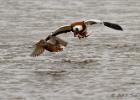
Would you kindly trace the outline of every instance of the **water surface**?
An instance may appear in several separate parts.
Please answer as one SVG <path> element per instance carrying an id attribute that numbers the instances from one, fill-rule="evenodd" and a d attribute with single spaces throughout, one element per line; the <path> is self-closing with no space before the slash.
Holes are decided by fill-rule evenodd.
<path id="1" fill-rule="evenodd" d="M 76 1 L 68 0 L 0 0 L 0 100 L 119 100 L 138 100 L 140 99 L 139 95 L 133 96 L 129 94 L 140 94 L 140 30 L 140 0 L 74 0 Z M 107 21 L 119 23 L 124 29 L 123 32 L 110 29 L 106 27 L 91 27 L 89 31 L 90 36 L 87 39 L 79 40 L 70 33 L 60 36 L 69 42 L 68 46 L 63 52 L 55 54 L 54 53 L 46 52 L 42 55 L 38 57 L 34 58 L 29 56 L 32 51 L 32 45 L 40 39 L 45 38 L 49 34 L 60 26 L 70 24 L 71 22 L 83 20 L 87 20 L 90 19 L 99 19 Z M 120 97 L 116 96 L 120 93 L 121 94 L 127 94 L 127 96 Z"/>

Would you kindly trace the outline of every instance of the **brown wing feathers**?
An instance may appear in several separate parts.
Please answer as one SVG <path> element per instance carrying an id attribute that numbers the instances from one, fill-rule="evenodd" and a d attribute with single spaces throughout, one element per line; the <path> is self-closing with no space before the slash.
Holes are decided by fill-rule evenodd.
<path id="1" fill-rule="evenodd" d="M 46 40 L 48 41 L 41 39 L 43 40 L 41 40 L 35 44 L 35 47 L 31 55 L 31 56 L 35 57 L 38 56 L 44 52 L 44 50 L 47 50 L 51 52 L 58 52 L 63 51 L 62 45 L 64 47 L 68 46 L 67 45 L 67 44 L 68 43 L 63 40 L 55 36 L 49 36 L 49 40 Z"/>
<path id="2" fill-rule="evenodd" d="M 72 30 L 71 26 L 65 26 L 61 27 L 54 32 L 53 32 L 52 36 L 54 36 L 64 33 L 70 32 Z"/>
<path id="3" fill-rule="evenodd" d="M 31 56 L 36 57 L 34 56 L 38 56 L 44 52 L 45 48 L 44 49 L 45 45 L 45 40 L 41 39 L 43 40 L 41 40 L 35 44 L 34 50 L 33 51 L 31 55 Z"/>

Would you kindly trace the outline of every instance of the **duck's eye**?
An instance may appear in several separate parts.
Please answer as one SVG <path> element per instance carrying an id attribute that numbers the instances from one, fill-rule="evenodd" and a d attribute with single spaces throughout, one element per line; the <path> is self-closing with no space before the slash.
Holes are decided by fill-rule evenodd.
<path id="1" fill-rule="evenodd" d="M 81 25 L 77 25 L 73 27 L 73 31 L 78 32 L 83 30 L 83 27 Z"/>

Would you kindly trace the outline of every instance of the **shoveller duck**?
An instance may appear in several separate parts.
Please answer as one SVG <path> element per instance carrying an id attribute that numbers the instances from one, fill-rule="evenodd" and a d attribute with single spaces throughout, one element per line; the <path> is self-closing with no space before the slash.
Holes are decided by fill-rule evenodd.
<path id="1" fill-rule="evenodd" d="M 53 36 L 49 35 L 46 39 L 42 39 L 38 42 L 35 44 L 35 47 L 31 55 L 31 56 L 36 57 L 34 56 L 39 56 L 41 54 L 46 50 L 50 51 L 51 52 L 58 52 L 63 51 L 63 48 L 67 46 L 67 42 L 55 36 Z"/>
<path id="2" fill-rule="evenodd" d="M 91 21 L 85 21 L 75 22 L 69 25 L 65 26 L 63 26 L 59 28 L 50 35 L 45 39 L 41 39 L 40 41 L 35 44 L 35 48 L 31 55 L 32 56 L 39 56 L 41 54 L 46 50 L 47 50 L 51 52 L 58 52 L 63 51 L 63 48 L 67 46 L 67 42 L 57 37 L 57 35 L 58 35 L 69 32 L 73 32 L 74 36 L 74 37 L 78 37 L 79 39 L 84 38 L 89 36 L 87 31 L 87 27 L 90 25 L 98 24 L 102 24 L 110 28 L 117 30 L 123 31 L 122 27 L 119 25 L 115 23 L 106 22 L 98 20 L 93 20 Z"/>
<path id="3" fill-rule="evenodd" d="M 102 24 L 108 27 L 113 29 L 122 31 L 123 30 L 121 26 L 115 23 L 106 22 L 99 20 L 94 20 L 90 21 L 85 21 L 75 22 L 69 25 L 65 26 L 63 26 L 59 28 L 51 34 L 53 35 L 51 36 L 57 36 L 57 35 L 69 32 L 73 32 L 74 36 L 74 37 L 78 37 L 80 40 L 80 38 L 84 38 L 89 36 L 87 31 L 87 27 L 91 25 L 100 24 Z"/>

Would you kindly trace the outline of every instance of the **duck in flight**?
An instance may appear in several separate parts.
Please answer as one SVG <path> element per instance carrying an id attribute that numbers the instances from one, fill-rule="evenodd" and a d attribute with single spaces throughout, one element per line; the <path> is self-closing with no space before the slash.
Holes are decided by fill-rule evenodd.
<path id="1" fill-rule="evenodd" d="M 67 46 L 67 42 L 55 36 L 53 36 L 49 35 L 46 39 L 41 39 L 40 41 L 35 44 L 35 47 L 31 55 L 31 56 L 36 57 L 34 56 L 39 56 L 41 54 L 46 50 L 52 52 L 58 52 L 63 51 L 63 48 Z"/>
<path id="2" fill-rule="evenodd" d="M 53 35 L 51 36 L 57 36 L 57 35 L 69 32 L 73 32 L 74 36 L 74 37 L 78 37 L 80 40 L 80 38 L 84 38 L 89 36 L 87 31 L 87 27 L 92 25 L 99 24 L 103 24 L 103 25 L 113 29 L 122 31 L 123 30 L 121 26 L 115 23 L 106 22 L 99 20 L 94 20 L 90 21 L 85 21 L 75 22 L 69 25 L 65 26 L 63 26 L 59 28 L 51 34 Z"/>
<path id="3" fill-rule="evenodd" d="M 123 31 L 122 27 L 119 25 L 115 23 L 105 22 L 98 20 L 93 20 L 91 21 L 87 21 L 75 22 L 69 25 L 65 26 L 63 26 L 59 28 L 50 35 L 45 39 L 41 39 L 40 41 L 35 44 L 35 48 L 32 53 L 31 56 L 38 56 L 44 52 L 46 50 L 50 51 L 51 52 L 58 52 L 63 51 L 63 48 L 67 46 L 67 42 L 57 37 L 57 35 L 58 35 L 69 32 L 73 32 L 74 36 L 74 37 L 78 37 L 79 39 L 84 38 L 89 36 L 87 31 L 87 27 L 90 25 L 98 24 L 102 24 L 110 28 L 117 30 Z"/>

